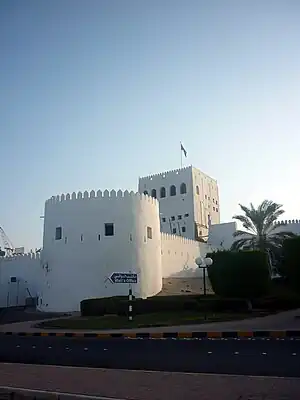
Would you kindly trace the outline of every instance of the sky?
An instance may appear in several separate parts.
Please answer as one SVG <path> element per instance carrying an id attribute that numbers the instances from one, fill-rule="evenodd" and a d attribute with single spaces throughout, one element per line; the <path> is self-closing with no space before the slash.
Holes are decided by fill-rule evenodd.
<path id="1" fill-rule="evenodd" d="M 238 204 L 258 203 L 267 198 L 284 205 L 284 219 L 300 219 L 300 157 L 300 51 L 300 2 L 296 0 L 256 0 L 250 1 L 226 0 L 0 0 L 0 127 L 1 171 L 0 224 L 16 247 L 36 248 L 42 245 L 44 201 L 53 195 L 81 190 L 104 189 L 137 190 L 138 177 L 173 169 L 180 168 L 180 140 L 188 152 L 185 165 L 191 164 L 216 179 L 219 185 L 221 221 L 228 222 L 239 210 Z"/>

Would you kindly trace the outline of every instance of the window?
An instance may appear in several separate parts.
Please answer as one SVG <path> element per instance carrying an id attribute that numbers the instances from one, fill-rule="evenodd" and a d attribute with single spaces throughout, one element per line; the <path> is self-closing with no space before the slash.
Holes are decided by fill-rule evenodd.
<path id="1" fill-rule="evenodd" d="M 180 186 L 180 194 L 186 194 L 187 192 L 187 188 L 185 183 L 182 183 Z"/>
<path id="2" fill-rule="evenodd" d="M 62 238 L 62 227 L 56 227 L 55 234 L 55 240 L 61 240 Z"/>
<path id="3" fill-rule="evenodd" d="M 207 199 L 207 195 L 205 195 L 205 199 Z"/>
<path id="4" fill-rule="evenodd" d="M 172 228 L 172 233 L 175 234 L 176 234 L 176 228 Z"/>
<path id="5" fill-rule="evenodd" d="M 144 195 L 148 195 L 148 191 L 146 190 L 142 193 L 144 193 Z"/>
<path id="6" fill-rule="evenodd" d="M 98 235 L 98 241 L 102 240 L 101 239 L 101 235 L 99 233 Z"/>
<path id="7" fill-rule="evenodd" d="M 184 213 L 184 217 L 189 217 L 189 214 L 187 212 L 185 215 Z"/>
<path id="8" fill-rule="evenodd" d="M 175 185 L 171 185 L 170 190 L 170 196 L 176 196 L 176 186 Z"/>
<path id="9" fill-rule="evenodd" d="M 164 216 L 162 219 L 162 222 L 166 222 L 166 218 Z"/>
<path id="10" fill-rule="evenodd" d="M 182 219 L 182 215 L 178 215 L 178 220 L 181 220 Z"/>
<path id="11" fill-rule="evenodd" d="M 67 237 L 65 237 L 64 239 L 65 245 L 67 242 Z"/>
<path id="12" fill-rule="evenodd" d="M 172 216 L 171 219 L 173 221 L 175 221 L 175 216 Z"/>
<path id="13" fill-rule="evenodd" d="M 218 212 L 218 208 L 216 208 L 216 212 Z"/>
<path id="14" fill-rule="evenodd" d="M 153 198 L 157 198 L 157 194 L 156 189 L 152 189 L 151 194 L 151 195 Z"/>
<path id="15" fill-rule="evenodd" d="M 105 223 L 105 236 L 114 236 L 114 224 L 112 223 Z"/>
<path id="16" fill-rule="evenodd" d="M 80 239 L 82 243 L 83 241 L 83 234 L 81 234 L 81 238 Z"/>
<path id="17" fill-rule="evenodd" d="M 200 186 L 196 185 L 196 194 L 199 195 L 200 194 L 199 187 Z"/>
<path id="18" fill-rule="evenodd" d="M 147 237 L 148 239 L 152 239 L 152 228 L 151 227 L 147 227 Z"/>
<path id="19" fill-rule="evenodd" d="M 218 204 L 218 201 L 216 199 L 216 204 Z"/>
<path id="20" fill-rule="evenodd" d="M 165 198 L 166 196 L 166 191 L 165 187 L 161 187 L 160 192 L 160 198 Z"/>
<path id="21" fill-rule="evenodd" d="M 208 197 L 209 202 L 210 201 L 210 197 Z"/>
<path id="22" fill-rule="evenodd" d="M 215 211 L 215 207 L 213 207 L 213 211 Z"/>
<path id="23" fill-rule="evenodd" d="M 183 226 L 181 229 L 184 234 L 186 231 L 186 227 Z"/>
<path id="24" fill-rule="evenodd" d="M 10 281 L 12 282 L 10 283 L 14 283 L 17 282 L 17 278 L 15 277 L 11 277 Z"/>
<path id="25" fill-rule="evenodd" d="M 213 203 L 215 203 L 215 199 L 213 197 Z"/>

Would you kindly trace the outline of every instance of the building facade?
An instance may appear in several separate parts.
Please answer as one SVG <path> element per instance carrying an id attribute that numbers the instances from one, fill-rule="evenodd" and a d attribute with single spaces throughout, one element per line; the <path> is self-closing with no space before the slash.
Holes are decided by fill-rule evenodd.
<path id="1" fill-rule="evenodd" d="M 162 232 L 173 234 L 195 240 L 202 238 L 206 239 L 208 234 L 208 229 L 210 224 L 220 224 L 220 210 L 218 186 L 216 181 L 192 166 L 184 168 L 139 178 L 139 192 L 156 198 L 159 202 L 159 207 L 161 227 Z"/>

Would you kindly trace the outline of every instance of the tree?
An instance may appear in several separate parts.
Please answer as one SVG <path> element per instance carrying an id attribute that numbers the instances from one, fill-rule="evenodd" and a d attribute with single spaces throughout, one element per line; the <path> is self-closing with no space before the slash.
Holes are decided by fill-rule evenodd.
<path id="1" fill-rule="evenodd" d="M 240 221 L 246 230 L 237 230 L 234 234 L 235 237 L 240 237 L 232 245 L 231 249 L 234 250 L 250 250 L 249 249 L 262 251 L 266 253 L 279 251 L 277 250 L 282 247 L 284 239 L 295 237 L 295 236 L 292 232 L 278 231 L 278 225 L 274 224 L 284 212 L 281 205 L 269 200 L 264 200 L 256 209 L 251 202 L 250 207 L 249 208 L 240 204 L 239 205 L 245 215 L 234 215 L 233 219 Z"/>

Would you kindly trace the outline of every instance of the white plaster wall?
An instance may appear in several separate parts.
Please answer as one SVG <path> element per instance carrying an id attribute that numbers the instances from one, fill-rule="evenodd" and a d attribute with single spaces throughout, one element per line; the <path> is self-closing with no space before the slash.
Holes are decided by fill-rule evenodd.
<path id="1" fill-rule="evenodd" d="M 29 297 L 36 297 L 41 286 L 43 277 L 39 254 L 27 254 L 9 257 L 0 258 L 0 307 L 15 306 L 20 306 L 25 305 L 25 299 Z M 11 282 L 11 277 L 16 277 L 18 282 Z"/>
<path id="2" fill-rule="evenodd" d="M 192 170 L 193 179 L 194 197 L 194 210 L 195 220 L 198 225 L 199 223 L 199 237 L 202 231 L 203 236 L 208 235 L 208 215 L 210 215 L 212 224 L 220 224 L 220 209 L 218 188 L 217 181 L 202 172 L 198 169 L 193 167 Z M 199 189 L 199 195 L 197 192 L 197 186 Z"/>
<path id="3" fill-rule="evenodd" d="M 205 257 L 208 248 L 206 244 L 173 235 L 163 233 L 161 234 L 162 252 L 162 271 L 163 278 L 176 277 L 180 278 L 187 277 L 202 277 L 202 270 L 197 267 L 195 260 L 198 257 Z"/>
<path id="4" fill-rule="evenodd" d="M 172 233 L 193 239 L 195 238 L 193 194 L 192 167 L 187 167 L 185 168 L 179 169 L 166 172 L 141 178 L 139 178 L 139 192 L 143 194 L 145 190 L 151 195 L 152 189 L 156 189 L 160 215 L 161 225 L 161 231 L 167 233 L 172 234 Z M 182 183 L 186 183 L 187 190 L 187 194 L 180 194 L 180 186 Z M 170 196 L 170 186 L 175 184 L 177 191 L 176 196 Z M 166 198 L 160 198 L 160 187 L 166 187 Z M 185 227 L 185 232 L 182 231 L 182 227 Z M 172 231 L 176 228 L 176 232 Z"/>
<path id="5" fill-rule="evenodd" d="M 291 232 L 297 235 L 300 235 L 300 220 L 296 219 L 297 220 L 291 220 L 279 221 L 278 227 L 277 227 L 276 231 L 282 231 Z"/>
<path id="6" fill-rule="evenodd" d="M 162 286 L 158 202 L 151 197 L 127 192 L 96 192 L 92 191 L 53 198 L 46 202 L 44 224 L 44 242 L 42 258 L 45 274 L 45 284 L 41 291 L 41 299 L 40 309 L 51 311 L 74 311 L 79 310 L 81 300 L 86 298 L 111 296 L 128 294 L 128 284 L 113 284 L 108 279 L 113 272 L 134 272 L 139 274 L 139 281 L 137 285 L 133 285 L 133 292 L 138 297 L 146 297 L 158 293 Z M 104 235 L 104 223 L 114 223 L 114 236 L 108 237 Z M 63 230 L 63 240 L 55 240 L 55 229 L 60 226 Z M 147 225 L 152 228 L 153 239 L 147 239 Z"/>
<path id="7" fill-rule="evenodd" d="M 237 226 L 236 222 L 230 222 L 228 223 L 224 223 L 213 225 L 212 224 L 209 230 L 209 235 L 207 243 L 212 251 L 221 250 L 228 250 L 231 246 L 235 239 L 233 236 L 234 232 L 237 230 Z"/>

